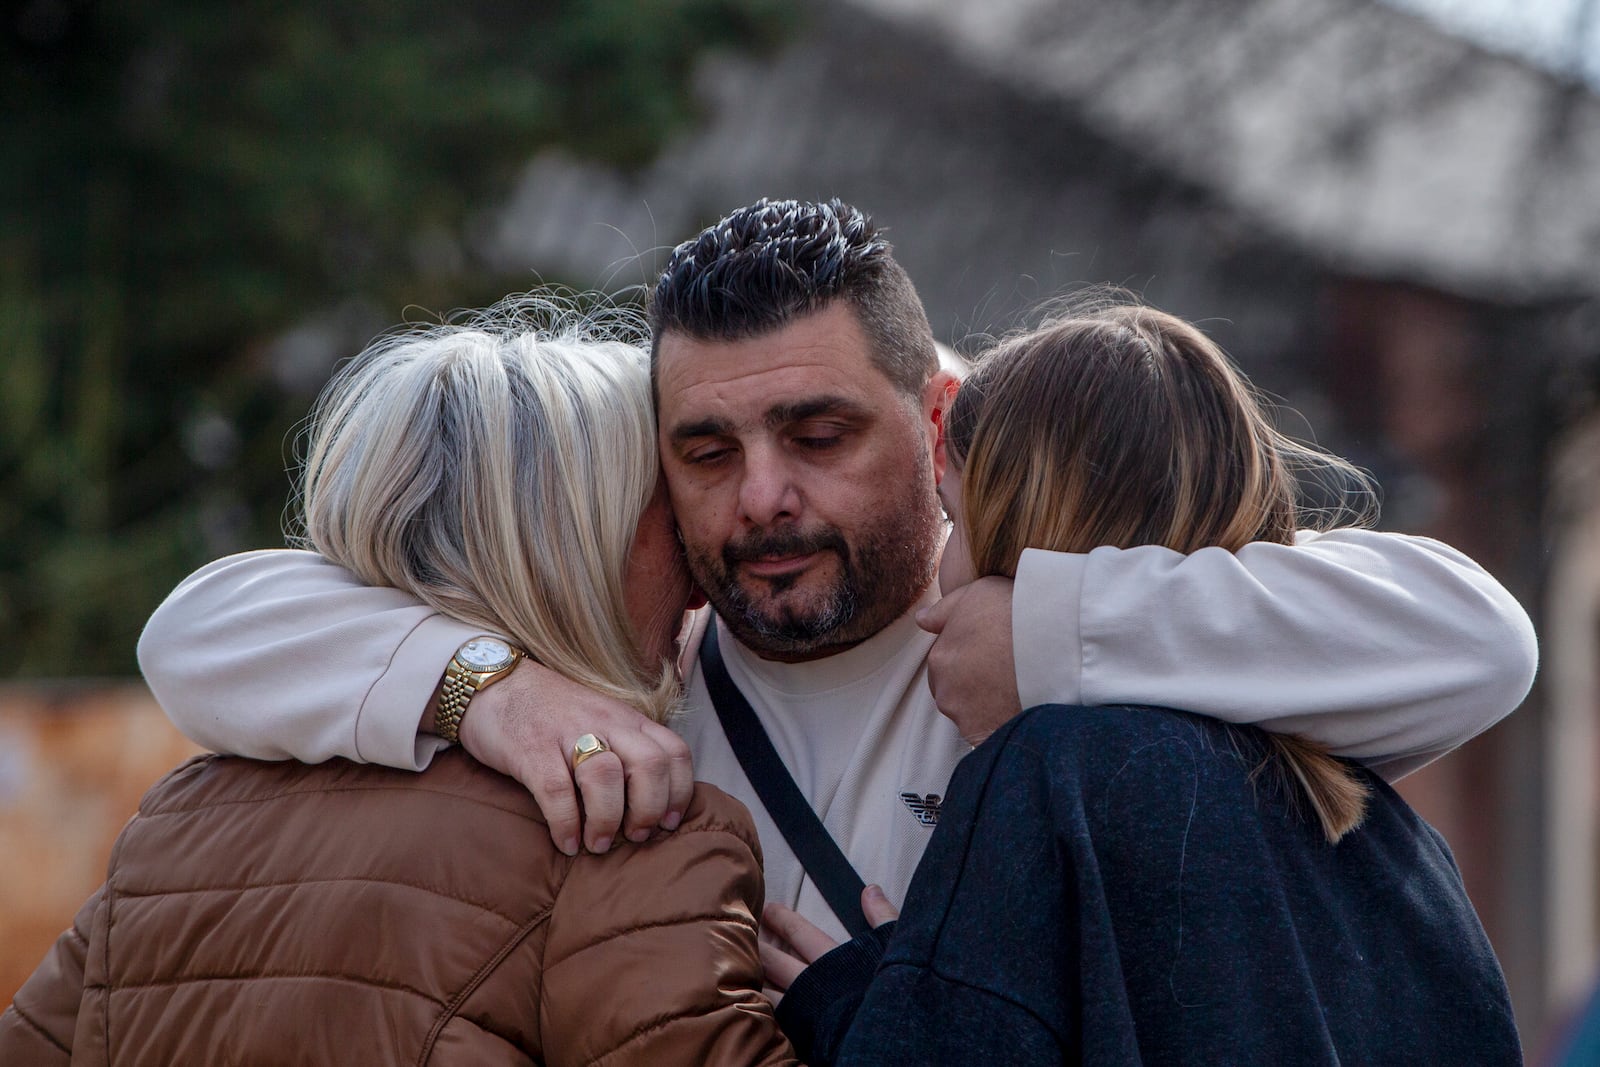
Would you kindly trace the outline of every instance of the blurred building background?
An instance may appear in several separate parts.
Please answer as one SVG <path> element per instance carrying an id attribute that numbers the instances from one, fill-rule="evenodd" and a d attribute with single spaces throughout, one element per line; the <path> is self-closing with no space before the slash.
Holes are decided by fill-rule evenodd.
<path id="1" fill-rule="evenodd" d="M 446 33 L 432 8 L 395 2 L 330 14 L 306 4 L 245 4 L 223 22 L 154 3 L 134 12 L 67 0 L 33 0 L 8 15 L 4 105 L 16 158 L 0 178 L 0 486 L 0 671 L 17 680 L 0 690 L 0 840 L 12 845 L 0 874 L 0 995 L 8 995 L 97 880 L 116 829 L 142 788 L 185 750 L 135 683 L 84 684 L 83 677 L 134 677 L 132 647 L 143 618 L 187 570 L 220 553 L 280 543 L 294 427 L 332 366 L 389 323 L 482 303 L 541 279 L 617 291 L 647 283 L 665 247 L 757 196 L 849 199 L 885 223 L 942 340 L 970 352 L 1043 299 L 1085 283 L 1117 282 L 1206 327 L 1259 383 L 1305 419 L 1285 424 L 1372 468 L 1386 488 L 1384 527 L 1440 537 L 1480 560 L 1524 601 L 1542 634 L 1541 681 L 1516 715 L 1402 786 L 1451 843 L 1506 970 L 1530 1053 L 1547 1044 L 1595 978 L 1600 931 L 1600 110 L 1600 4 L 1443 0 L 825 0 L 803 10 L 752 0 L 454 5 Z"/>

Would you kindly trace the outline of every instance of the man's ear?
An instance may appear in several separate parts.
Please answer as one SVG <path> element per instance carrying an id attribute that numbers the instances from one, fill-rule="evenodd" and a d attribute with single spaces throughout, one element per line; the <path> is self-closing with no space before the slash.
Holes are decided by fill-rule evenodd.
<path id="1" fill-rule="evenodd" d="M 948 371 L 940 370 L 931 377 L 922 397 L 926 429 L 928 433 L 935 483 L 941 482 L 947 465 L 946 434 L 946 425 L 949 412 L 960 385 L 959 379 Z"/>

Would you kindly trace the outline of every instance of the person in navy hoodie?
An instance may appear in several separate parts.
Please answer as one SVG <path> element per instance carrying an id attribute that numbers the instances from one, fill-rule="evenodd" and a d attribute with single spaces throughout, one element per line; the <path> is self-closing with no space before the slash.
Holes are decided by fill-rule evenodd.
<path id="1" fill-rule="evenodd" d="M 1301 740 L 1165 708 L 1042 706 L 1000 721 L 943 706 L 976 750 L 959 765 L 944 800 L 943 818 L 909 888 L 902 917 L 829 952 L 832 941 L 787 909 L 769 905 L 765 923 L 792 951 L 764 945 L 769 983 L 785 988 L 778 1016 L 803 1058 L 814 1064 L 1520 1064 L 1522 1054 L 1502 973 L 1443 839 L 1377 776 Z M 962 386 L 944 430 L 950 465 L 939 491 L 954 525 L 941 565 L 941 589 L 1013 577 L 1025 549 L 1091 552 L 1097 547 L 1160 544 L 1186 554 L 1232 551 L 1251 541 L 1289 542 L 1313 518 L 1304 502 L 1313 493 L 1372 500 L 1370 481 L 1343 461 L 1292 441 L 1274 429 L 1248 384 L 1217 346 L 1191 325 L 1146 306 L 1104 303 L 1077 311 L 997 347 Z M 877 921 L 894 911 L 872 886 L 862 906 Z M 935 606 L 922 621 L 934 631 L 943 623 Z M 936 658 L 929 663 L 936 698 L 942 688 Z"/>

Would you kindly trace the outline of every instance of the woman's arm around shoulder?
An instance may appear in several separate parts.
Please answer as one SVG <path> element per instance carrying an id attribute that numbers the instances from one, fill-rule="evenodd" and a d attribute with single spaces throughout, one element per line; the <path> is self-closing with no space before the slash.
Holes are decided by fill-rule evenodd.
<path id="1" fill-rule="evenodd" d="M 699 782 L 681 828 L 640 845 L 623 844 L 601 857 L 585 853 L 576 859 L 551 912 L 542 983 L 541 1028 L 548 1067 L 608 1062 L 735 1067 L 796 1064 L 795 1055 L 776 1024 L 771 1004 L 764 998 L 756 929 L 764 894 L 760 850 L 752 821 L 743 805 L 714 787 Z"/>
<path id="2" fill-rule="evenodd" d="M 1234 554 L 1215 548 L 1184 555 L 1153 546 L 1124 550 L 1104 547 L 1082 555 L 1026 551 L 1018 570 L 1012 614 L 1020 705 L 1133 703 L 1173 707 L 1307 737 L 1394 780 L 1464 743 L 1514 710 L 1530 688 L 1537 664 L 1537 641 L 1527 613 L 1498 581 L 1462 553 L 1429 538 L 1343 528 L 1323 534 L 1302 533 L 1294 546 L 1253 542 Z"/>
<path id="3" fill-rule="evenodd" d="M 424 768 L 444 742 L 418 735 L 418 723 L 452 654 L 478 630 L 444 616 L 404 592 L 364 585 L 353 575 L 313 552 L 268 550 L 231 555 L 205 566 L 186 579 L 155 611 L 145 628 L 138 647 L 140 665 L 153 694 L 179 729 L 191 740 L 214 751 L 258 758 L 319 762 L 336 756 L 414 770 Z"/>

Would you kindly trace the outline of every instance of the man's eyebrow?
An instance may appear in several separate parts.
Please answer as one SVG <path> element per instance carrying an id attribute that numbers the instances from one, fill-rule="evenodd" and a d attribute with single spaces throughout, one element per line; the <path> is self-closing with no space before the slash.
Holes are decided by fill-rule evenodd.
<path id="1" fill-rule="evenodd" d="M 763 420 L 769 428 L 829 415 L 842 416 L 849 418 L 868 418 L 872 411 L 858 401 L 840 396 L 826 395 L 813 398 L 775 405 L 768 410 Z"/>
<path id="2" fill-rule="evenodd" d="M 763 416 L 763 423 L 771 430 L 786 424 L 829 415 L 863 420 L 871 417 L 872 409 L 854 399 L 834 395 L 826 395 L 773 405 Z M 700 438 L 726 436 L 734 433 L 735 427 L 732 421 L 723 417 L 712 416 L 678 425 L 669 430 L 669 440 L 678 443 Z"/>
<path id="3" fill-rule="evenodd" d="M 693 422 L 680 424 L 672 428 L 669 435 L 670 441 L 681 442 L 692 439 L 725 435 L 731 432 L 732 424 L 730 420 L 714 417 L 709 417 Z"/>

